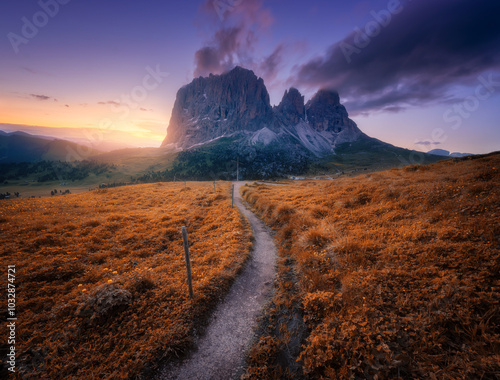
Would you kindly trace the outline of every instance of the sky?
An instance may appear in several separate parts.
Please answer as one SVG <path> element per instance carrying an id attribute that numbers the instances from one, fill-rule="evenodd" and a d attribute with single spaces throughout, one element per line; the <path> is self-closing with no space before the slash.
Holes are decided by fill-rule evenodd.
<path id="1" fill-rule="evenodd" d="M 278 105 L 286 88 L 296 87 L 308 100 L 321 88 L 337 90 L 351 117 L 365 134 L 398 146 L 423 151 L 438 148 L 456 152 L 484 153 L 500 150 L 500 22 L 500 2 L 495 0 L 362 0 L 349 2 L 332 0 L 198 0 L 176 1 L 154 0 L 3 0 L 0 4 L 0 129 L 70 139 L 103 151 L 124 147 L 159 147 L 165 136 L 177 90 L 195 77 L 222 73 L 238 65 L 251 69 L 266 82 L 272 104 Z"/>

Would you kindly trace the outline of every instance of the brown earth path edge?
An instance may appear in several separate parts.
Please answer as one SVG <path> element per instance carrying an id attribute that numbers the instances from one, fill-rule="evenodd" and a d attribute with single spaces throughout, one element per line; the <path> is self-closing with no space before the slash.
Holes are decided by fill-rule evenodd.
<path id="1" fill-rule="evenodd" d="M 269 229 L 255 214 L 245 207 L 239 191 L 244 182 L 235 182 L 234 197 L 234 203 L 249 222 L 255 239 L 252 254 L 243 271 L 235 281 L 229 293 L 224 300 L 216 309 L 205 332 L 198 342 L 198 349 L 194 352 L 184 361 L 176 366 L 163 368 L 158 379 L 163 380 L 175 379 L 179 380 L 190 379 L 208 380 L 217 379 L 239 379 L 244 372 L 246 356 L 255 336 L 256 321 L 270 297 L 276 272 L 276 248 Z"/>

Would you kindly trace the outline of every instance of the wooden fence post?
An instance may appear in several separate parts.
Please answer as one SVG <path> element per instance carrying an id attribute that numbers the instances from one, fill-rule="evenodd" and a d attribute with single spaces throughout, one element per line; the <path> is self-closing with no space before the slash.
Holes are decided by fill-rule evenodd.
<path id="1" fill-rule="evenodd" d="M 234 206 L 234 183 L 232 186 L 232 209 Z"/>
<path id="2" fill-rule="evenodd" d="M 192 300 L 193 297 L 192 281 L 191 272 L 191 266 L 190 261 L 189 250 L 188 239 L 187 230 L 185 226 L 182 226 L 182 231 L 183 241 L 185 256 L 186 263 L 187 277 L 189 289 L 189 295 Z"/>

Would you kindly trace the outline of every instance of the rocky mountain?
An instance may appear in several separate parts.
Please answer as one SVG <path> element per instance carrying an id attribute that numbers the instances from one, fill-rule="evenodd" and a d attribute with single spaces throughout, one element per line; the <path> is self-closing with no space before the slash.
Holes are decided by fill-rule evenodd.
<path id="1" fill-rule="evenodd" d="M 336 144 L 355 141 L 363 134 L 349 117 L 345 107 L 340 104 L 339 94 L 325 90 L 320 91 L 305 105 L 304 98 L 297 89 L 291 88 L 285 92 L 282 100 L 278 106 L 271 107 L 267 90 L 262 79 L 257 77 L 252 71 L 238 67 L 224 74 L 197 78 L 178 91 L 166 137 L 162 146 L 174 146 L 181 149 L 186 149 L 213 141 L 223 137 L 233 137 L 249 146 L 267 146 L 274 143 L 288 146 L 294 150 L 298 148 L 318 157 L 333 152 Z"/>
<path id="2" fill-rule="evenodd" d="M 319 90 L 305 105 L 304 98 L 296 87 L 286 90 L 279 105 L 271 107 L 268 93 L 263 81 L 251 71 L 238 66 L 227 73 L 196 78 L 178 91 L 166 137 L 162 144 L 163 148 L 170 148 L 178 153 L 171 169 L 161 175 L 166 178 L 211 179 L 235 179 L 237 171 L 241 178 L 262 178 L 281 177 L 293 174 L 310 173 L 341 172 L 347 168 L 357 169 L 370 167 L 383 168 L 412 164 L 412 157 L 423 157 L 420 163 L 436 161 L 439 157 L 395 147 L 365 135 L 349 117 L 336 92 L 327 90 Z"/>
<path id="3" fill-rule="evenodd" d="M 357 140 L 362 134 L 355 123 L 349 118 L 345 107 L 340 104 L 340 99 L 337 93 L 325 90 L 320 90 L 314 96 L 306 105 L 307 121 L 310 126 L 315 130 L 321 133 L 329 133 L 328 138 L 335 144 L 346 142 L 351 142 Z"/>
<path id="4" fill-rule="evenodd" d="M 304 98 L 296 88 L 291 88 L 288 90 L 286 90 L 280 103 L 275 109 L 277 117 L 286 125 L 293 125 L 298 124 L 301 120 L 305 120 L 305 111 Z"/>
<path id="5" fill-rule="evenodd" d="M 184 149 L 200 143 L 205 143 L 220 137 L 243 131 L 255 132 L 273 123 L 273 111 L 270 105 L 269 95 L 262 79 L 256 77 L 252 71 L 238 67 L 223 75 L 212 75 L 194 79 L 190 84 L 183 87 L 178 91 L 166 137 L 162 145 L 175 144 L 179 147 Z"/>

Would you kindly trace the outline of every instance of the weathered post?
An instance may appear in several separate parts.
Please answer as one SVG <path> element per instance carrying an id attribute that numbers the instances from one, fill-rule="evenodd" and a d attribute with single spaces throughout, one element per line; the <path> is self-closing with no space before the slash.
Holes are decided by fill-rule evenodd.
<path id="1" fill-rule="evenodd" d="M 215 181 L 213 183 L 214 188 L 214 192 L 216 192 L 216 188 Z"/>
<path id="2" fill-rule="evenodd" d="M 234 183 L 232 186 L 232 209 L 234 206 Z"/>
<path id="3" fill-rule="evenodd" d="M 183 241 L 185 256 L 186 263 L 187 277 L 189 289 L 189 295 L 192 300 L 193 297 L 192 281 L 191 272 L 191 266 L 190 261 L 189 250 L 188 239 L 187 230 L 185 226 L 182 226 L 182 231 Z"/>
<path id="4" fill-rule="evenodd" d="M 237 170 L 236 181 L 239 181 L 239 157 L 237 157 Z"/>

